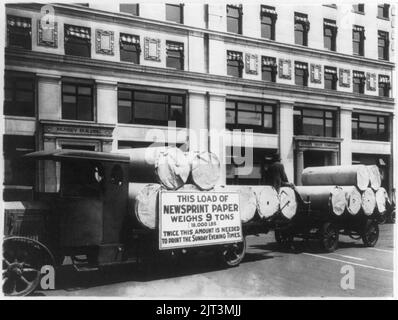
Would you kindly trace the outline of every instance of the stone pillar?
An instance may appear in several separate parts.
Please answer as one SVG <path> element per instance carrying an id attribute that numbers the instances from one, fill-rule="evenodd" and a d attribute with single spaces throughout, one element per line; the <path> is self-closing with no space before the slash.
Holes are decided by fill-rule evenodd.
<path id="1" fill-rule="evenodd" d="M 117 123 L 117 117 L 118 113 L 117 106 L 117 82 L 106 81 L 100 80 L 96 80 L 96 93 L 97 101 L 96 99 L 97 111 L 97 117 L 96 119 L 98 123 L 115 124 Z"/>
<path id="2" fill-rule="evenodd" d="M 333 151 L 331 154 L 331 164 L 332 166 L 336 166 L 339 165 L 338 157 L 338 153 L 337 151 Z"/>
<path id="3" fill-rule="evenodd" d="M 190 151 L 208 151 L 208 131 L 209 127 L 208 114 L 208 106 L 207 108 L 208 101 L 206 92 L 194 91 L 189 91 L 189 147 Z"/>
<path id="4" fill-rule="evenodd" d="M 61 86 L 61 78 L 60 76 L 45 74 L 37 74 L 38 80 L 38 116 L 39 120 L 60 120 L 62 116 L 62 109 Z"/>
<path id="5" fill-rule="evenodd" d="M 294 162 L 293 139 L 293 102 L 280 101 L 280 111 L 279 116 L 280 120 L 279 127 L 279 150 L 282 162 L 284 165 L 287 176 L 290 182 L 293 182 L 294 176 Z"/>
<path id="6" fill-rule="evenodd" d="M 352 153 L 351 149 L 352 139 L 352 110 L 344 109 L 342 108 L 340 111 L 340 137 L 343 139 L 341 143 L 341 165 L 352 165 Z"/>
<path id="7" fill-rule="evenodd" d="M 226 184 L 226 166 L 225 149 L 224 140 L 226 120 L 226 99 L 225 95 L 210 93 L 209 96 L 209 117 L 208 121 L 209 125 L 209 151 L 213 152 L 219 157 L 221 164 L 221 174 L 219 182 L 221 184 Z"/>
<path id="8" fill-rule="evenodd" d="M 296 185 L 302 185 L 302 172 L 304 168 L 304 154 L 302 150 L 297 150 L 296 153 Z"/>

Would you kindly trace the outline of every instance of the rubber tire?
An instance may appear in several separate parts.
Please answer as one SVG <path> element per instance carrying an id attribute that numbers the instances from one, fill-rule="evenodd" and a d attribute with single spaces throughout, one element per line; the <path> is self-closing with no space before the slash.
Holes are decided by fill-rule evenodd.
<path id="1" fill-rule="evenodd" d="M 328 222 L 327 222 L 322 225 L 322 226 L 320 230 L 320 235 L 321 239 L 320 240 L 321 246 L 325 251 L 329 253 L 333 252 L 337 249 L 339 240 L 339 230 L 332 223 Z"/>
<path id="2" fill-rule="evenodd" d="M 220 256 L 222 263 L 228 267 L 235 267 L 239 265 L 244 258 L 245 257 L 246 247 L 246 239 L 247 238 L 243 237 L 243 241 L 235 244 L 231 244 L 223 246 L 223 247 L 220 251 Z M 235 256 L 234 258 L 232 257 Z"/>
<path id="3" fill-rule="evenodd" d="M 365 246 L 368 247 L 374 247 L 376 244 L 378 240 L 379 236 L 379 226 L 377 222 L 377 221 L 369 219 L 368 221 L 367 219 L 362 235 L 362 240 Z"/>

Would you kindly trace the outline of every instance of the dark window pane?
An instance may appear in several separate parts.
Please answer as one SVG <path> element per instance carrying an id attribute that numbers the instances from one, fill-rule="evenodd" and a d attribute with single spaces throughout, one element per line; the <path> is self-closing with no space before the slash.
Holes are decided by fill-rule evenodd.
<path id="1" fill-rule="evenodd" d="M 131 4 L 123 3 L 121 4 L 120 5 L 120 12 L 128 13 L 134 15 L 138 16 L 139 14 L 139 4 Z"/>
<path id="2" fill-rule="evenodd" d="M 80 96 L 78 99 L 78 103 L 77 108 L 78 114 L 77 116 L 78 120 L 91 121 L 93 120 L 92 107 L 92 97 Z"/>
<path id="3" fill-rule="evenodd" d="M 173 104 L 178 104 L 182 105 L 183 103 L 183 97 L 181 96 L 170 96 L 170 102 Z"/>
<path id="4" fill-rule="evenodd" d="M 139 59 L 140 53 L 138 49 L 137 45 L 130 45 L 122 44 L 120 48 L 120 57 L 121 61 L 125 61 L 130 62 L 137 64 L 141 63 L 139 61 Z"/>
<path id="5" fill-rule="evenodd" d="M 170 117 L 169 119 L 176 122 L 177 127 L 181 127 L 183 126 L 185 122 L 185 118 L 183 110 L 183 106 L 177 105 L 171 105 L 170 108 Z"/>
<path id="6" fill-rule="evenodd" d="M 179 23 L 183 23 L 182 18 L 182 6 L 178 5 L 168 4 L 166 4 L 166 20 L 175 22 Z"/>
<path id="7" fill-rule="evenodd" d="M 131 106 L 127 107 L 121 106 L 119 102 L 118 111 L 118 122 L 121 123 L 130 123 L 132 119 L 132 110 Z"/>
<path id="8" fill-rule="evenodd" d="M 65 119 L 69 119 L 74 120 L 77 118 L 76 111 L 76 104 L 67 103 L 63 103 L 62 110 L 62 118 Z"/>
<path id="9" fill-rule="evenodd" d="M 227 6 L 227 31 L 230 32 L 241 34 L 241 18 L 240 9 L 231 6 Z"/>
<path id="10" fill-rule="evenodd" d="M 240 77 L 241 77 L 241 74 L 240 69 L 241 71 L 240 65 L 238 61 L 230 61 L 229 59 L 227 66 L 227 74 L 231 76 Z"/>
<path id="11" fill-rule="evenodd" d="M 295 30 L 295 44 L 300 45 L 305 45 L 304 40 L 304 31 L 302 30 Z M 300 25 L 301 27 L 301 24 L 297 24 Z"/>
<path id="12" fill-rule="evenodd" d="M 118 98 L 121 99 L 126 99 L 130 100 L 132 96 L 132 95 L 131 91 L 127 90 L 120 90 L 119 88 L 118 93 Z"/>
<path id="13" fill-rule="evenodd" d="M 21 73 L 8 73 L 6 70 L 4 81 L 5 92 L 4 101 L 4 115 L 27 116 L 34 116 L 35 112 L 35 79 L 32 77 L 27 77 Z"/>
<path id="14" fill-rule="evenodd" d="M 167 125 L 168 117 L 167 104 L 162 104 L 147 102 L 134 102 L 134 118 L 137 123 L 160 124 Z"/>
<path id="15" fill-rule="evenodd" d="M 160 94 L 148 92 L 141 92 L 137 91 L 134 96 L 135 98 L 135 100 L 141 100 L 158 102 L 162 102 L 167 103 L 168 101 L 168 95 L 164 94 Z"/>

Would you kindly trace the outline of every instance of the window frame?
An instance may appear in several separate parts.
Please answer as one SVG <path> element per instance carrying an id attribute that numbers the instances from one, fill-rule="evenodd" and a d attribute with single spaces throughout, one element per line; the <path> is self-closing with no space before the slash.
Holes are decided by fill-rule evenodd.
<path id="1" fill-rule="evenodd" d="M 232 124 L 225 122 L 226 129 L 231 130 L 231 131 L 235 129 L 241 130 L 252 129 L 254 133 L 271 134 L 276 134 L 276 128 L 277 130 L 276 121 L 276 104 L 270 103 L 261 102 L 243 101 L 239 100 L 227 99 L 226 102 L 226 111 L 233 111 L 234 115 L 234 123 Z M 261 112 L 261 125 L 257 125 L 241 124 L 239 122 L 239 111 L 247 113 L 260 114 Z M 239 103 L 248 104 L 255 106 L 261 106 L 261 111 L 250 110 L 244 109 L 239 109 Z M 264 125 L 265 115 L 272 115 L 272 127 L 267 129 Z M 234 108 L 228 108 L 227 105 L 229 103 L 234 103 Z M 265 111 L 266 107 L 271 107 L 273 111 Z"/>
<path id="2" fill-rule="evenodd" d="M 31 73 L 20 72 L 12 71 L 5 70 L 4 77 L 4 106 L 3 115 L 8 116 L 35 117 L 36 115 L 37 84 L 35 74 Z M 8 112 L 8 110 L 18 110 L 18 103 L 21 101 L 17 101 L 18 92 L 32 92 L 32 101 L 30 101 L 31 105 L 28 113 L 18 112 Z M 30 81 L 32 86 L 31 90 L 23 88 L 18 88 L 18 83 L 21 83 L 21 79 L 24 81 Z M 12 90 L 12 101 L 6 101 L 7 90 Z"/>
<path id="3" fill-rule="evenodd" d="M 171 68 L 177 70 L 184 70 L 185 59 L 184 52 L 185 48 L 184 43 L 180 42 L 170 41 L 166 41 L 166 66 L 167 68 Z M 176 60 L 178 60 L 180 67 L 181 68 L 175 68 L 174 66 L 170 66 L 169 64 L 171 59 Z M 182 49 L 174 49 L 172 48 L 173 46 L 178 47 L 182 47 Z M 173 56 L 172 53 L 177 53 L 180 55 L 178 56 Z"/>
<path id="4" fill-rule="evenodd" d="M 226 13 L 227 21 L 227 32 L 238 34 L 242 35 L 242 22 L 243 10 L 241 5 L 235 6 L 237 5 L 228 5 L 227 4 L 226 9 L 227 15 Z M 237 32 L 234 31 L 230 31 L 229 24 L 230 26 L 229 22 L 233 19 L 233 20 L 237 20 Z M 233 9 L 238 11 L 238 17 L 233 17 L 229 15 L 229 9 Z"/>
<path id="5" fill-rule="evenodd" d="M 309 46 L 308 45 L 308 41 L 309 25 L 308 15 L 306 14 L 300 13 L 298 12 L 294 12 L 294 41 L 295 45 Z M 297 32 L 301 32 L 302 34 L 302 43 L 298 42 Z M 302 28 L 302 30 L 298 30 L 297 27 L 299 24 Z M 299 20 L 301 19 L 306 19 L 306 22 Z"/>
<path id="6" fill-rule="evenodd" d="M 337 68 L 335 67 L 324 66 L 324 88 L 328 90 L 337 90 L 337 83 L 338 79 L 337 72 Z M 331 88 L 326 88 L 327 79 L 326 78 L 327 75 L 331 75 L 332 79 L 332 83 Z M 334 70 L 334 72 L 328 72 L 328 70 Z"/>
<path id="7" fill-rule="evenodd" d="M 336 51 L 337 29 L 336 21 L 334 20 L 324 19 L 323 29 L 324 49 L 335 52 Z M 331 48 L 327 48 L 327 47 L 325 44 L 325 39 L 327 38 L 326 31 L 326 30 L 330 30 L 331 34 L 330 39 L 331 44 Z M 336 26 L 334 27 L 330 25 L 327 25 L 329 22 L 329 24 L 333 24 Z"/>
<path id="8" fill-rule="evenodd" d="M 116 122 L 124 124 L 149 125 L 158 126 L 168 126 L 168 121 L 176 121 L 176 128 L 185 128 L 187 124 L 186 117 L 186 95 L 182 93 L 171 93 L 159 91 L 149 91 L 129 88 L 124 86 L 118 86 L 118 95 L 117 100 L 118 114 L 118 118 Z M 154 103 L 166 105 L 167 109 L 167 119 L 165 123 L 148 118 L 143 121 L 137 120 L 135 116 L 136 102 L 149 102 L 151 101 L 136 99 L 135 97 L 135 93 L 138 93 L 163 95 L 167 96 L 167 103 L 160 103 L 155 101 Z M 120 116 L 120 101 L 130 101 L 130 119 L 127 121 L 123 121 Z M 171 118 L 171 111 L 173 105 L 177 105 L 182 107 L 182 123 L 178 124 L 176 120 Z M 130 93 L 131 97 L 130 99 L 121 99 L 119 96 L 119 91 L 124 91 Z M 182 104 L 172 103 L 172 97 L 177 97 L 182 98 Z"/>
<path id="9" fill-rule="evenodd" d="M 295 85 L 303 86 L 304 87 L 308 87 L 308 82 L 309 74 L 308 67 L 308 63 L 303 62 L 295 61 L 294 75 L 295 79 Z M 297 73 L 298 70 L 303 70 L 303 75 L 301 76 L 303 84 L 298 84 L 297 79 L 298 76 Z M 299 67 L 300 65 L 305 66 L 305 68 L 301 68 Z"/>
<path id="10" fill-rule="evenodd" d="M 363 14 L 365 14 L 365 4 L 363 3 L 359 3 L 357 4 L 353 4 L 353 8 L 352 9 L 354 13 Z"/>
<path id="11" fill-rule="evenodd" d="M 378 8 L 377 13 L 377 18 L 389 20 L 390 18 L 390 14 L 389 12 L 390 8 L 390 4 L 385 3 L 383 4 L 378 4 L 377 7 Z M 379 13 L 381 7 L 383 12 L 381 16 Z"/>
<path id="12" fill-rule="evenodd" d="M 277 14 L 269 13 L 271 12 L 266 12 L 266 10 L 275 11 L 275 7 L 263 5 L 261 5 L 260 21 L 261 25 L 261 38 L 272 40 L 275 40 L 275 32 L 276 26 Z M 265 25 L 270 26 L 270 37 L 265 37 L 263 31 L 263 26 Z M 268 24 L 263 21 L 264 16 L 270 19 L 271 19 L 271 24 Z"/>
<path id="13" fill-rule="evenodd" d="M 244 53 L 235 51 L 227 50 L 227 74 L 229 76 L 240 78 L 244 77 L 243 76 L 243 69 L 244 65 L 243 60 L 243 54 Z M 237 68 L 238 72 L 238 76 L 234 75 L 236 74 L 231 74 L 229 71 L 231 67 L 236 68 Z M 228 58 L 231 55 L 238 55 L 240 56 L 240 60 L 233 60 Z M 233 62 L 237 64 L 236 66 L 231 64 L 231 62 Z"/>
<path id="14" fill-rule="evenodd" d="M 388 76 L 383 75 L 379 75 L 378 84 L 378 96 L 381 97 L 385 97 L 389 98 L 390 96 L 391 85 L 390 82 L 390 77 Z M 388 82 L 381 81 L 382 77 L 388 78 Z"/>
<path id="15" fill-rule="evenodd" d="M 275 57 L 263 56 L 261 58 L 261 78 L 263 81 L 272 82 L 276 82 L 277 70 L 277 66 L 276 59 Z M 266 79 L 264 79 L 264 68 L 270 69 L 266 71 L 269 72 L 271 73 L 271 81 Z M 273 64 L 268 66 L 264 65 L 263 60 L 264 62 L 264 59 L 273 61 Z"/>
<path id="16" fill-rule="evenodd" d="M 299 111 L 300 112 L 299 121 L 299 127 L 298 129 L 296 123 L 296 119 L 297 115 L 294 114 L 294 135 L 297 136 L 301 135 L 308 136 L 312 136 L 304 133 L 304 118 L 317 119 L 322 119 L 323 125 L 323 133 L 324 134 L 319 137 L 336 137 L 337 135 L 337 111 L 333 110 L 325 109 L 315 109 L 303 107 L 295 107 L 294 109 L 294 113 Z M 303 110 L 319 111 L 323 113 L 322 117 L 313 116 L 305 115 L 304 117 Z M 332 128 L 332 135 L 326 135 L 327 131 L 326 121 L 329 121 L 327 120 L 332 120 L 333 127 Z M 330 112 L 332 113 L 332 117 L 326 117 L 326 112 Z"/>
<path id="17" fill-rule="evenodd" d="M 184 4 L 180 3 L 181 4 L 167 3 L 165 5 L 165 17 L 166 21 L 173 22 L 180 24 L 184 24 L 184 9 L 183 11 Z M 179 20 L 177 21 L 172 19 L 168 19 L 167 12 L 167 8 L 170 7 L 179 8 Z"/>
<path id="18" fill-rule="evenodd" d="M 140 7 L 139 3 L 119 3 L 119 12 L 132 15 L 135 16 L 139 16 Z M 125 6 L 126 8 L 130 7 L 131 9 L 134 5 L 136 13 L 131 12 L 127 10 L 125 11 L 122 10 L 122 6 Z"/>
<path id="19" fill-rule="evenodd" d="M 82 57 L 91 58 L 92 53 L 91 46 L 91 39 L 92 41 L 91 32 L 91 28 L 89 27 L 75 26 L 77 25 L 64 24 L 64 51 L 65 55 Z M 68 27 L 86 29 L 86 30 L 90 37 L 86 40 L 82 39 L 84 38 L 74 37 L 68 37 L 67 32 Z M 71 53 L 71 52 L 76 50 L 76 48 L 70 47 L 69 48 L 70 45 L 77 46 L 86 46 L 87 53 L 83 54 L 81 54 Z"/>
<path id="20" fill-rule="evenodd" d="M 67 120 L 82 121 L 91 122 L 95 121 L 95 88 L 94 84 L 90 81 L 83 81 L 79 82 L 79 79 L 75 82 L 70 79 L 63 79 L 61 86 L 61 117 L 62 120 Z M 91 97 L 91 104 L 90 108 L 91 112 L 90 116 L 91 116 L 90 120 L 84 119 L 79 119 L 79 97 Z M 75 108 L 74 112 L 76 116 L 75 118 L 68 118 L 64 116 L 65 111 L 64 110 L 65 106 L 64 97 L 66 96 L 74 96 L 76 101 L 74 107 Z M 91 95 L 79 94 L 79 88 L 91 88 Z M 71 86 L 75 87 L 75 94 L 64 92 L 64 86 Z"/>
<path id="21" fill-rule="evenodd" d="M 361 71 L 355 71 L 354 69 L 353 74 L 353 93 L 362 94 L 366 93 L 365 92 L 365 83 L 366 79 L 365 77 L 365 73 Z M 356 76 L 355 77 L 355 73 L 362 75 L 360 77 Z M 356 91 L 356 85 L 359 85 L 358 89 L 360 90 Z M 356 83 L 356 81 L 359 81 L 359 83 Z"/>
<path id="22" fill-rule="evenodd" d="M 27 17 L 23 17 L 12 15 L 6 15 L 7 31 L 7 47 L 19 48 L 28 50 L 32 50 L 32 19 Z M 23 24 L 28 24 L 28 27 L 24 27 Z M 23 39 L 14 39 L 17 36 Z M 18 26 L 18 20 L 21 25 L 23 26 Z M 22 44 L 18 42 L 22 40 Z"/>
<path id="23" fill-rule="evenodd" d="M 120 48 L 120 61 L 128 62 L 133 63 L 139 65 L 140 63 L 141 48 L 140 41 L 140 37 L 137 35 L 128 34 L 124 33 L 120 33 L 119 50 Z M 124 53 L 123 57 L 127 56 L 128 51 L 129 52 L 133 52 L 135 54 L 136 58 L 136 62 L 126 59 L 122 58 L 122 53 Z M 130 37 L 136 41 L 129 44 L 125 44 L 122 39 L 122 37 Z M 130 50 L 126 50 L 123 46 L 127 46 L 125 45 L 131 45 L 129 46 L 135 47 L 135 51 Z M 133 60 L 135 59 L 130 59 Z"/>
<path id="24" fill-rule="evenodd" d="M 370 114 L 358 112 L 352 112 L 352 139 L 355 140 L 381 141 L 386 141 L 386 142 L 390 141 L 389 130 L 389 116 L 387 115 Z M 370 139 L 360 131 L 361 127 L 361 123 L 364 124 L 376 124 L 377 133 L 375 134 L 379 137 L 376 139 Z M 376 117 L 376 122 L 372 121 L 361 120 L 361 116 L 368 116 Z M 380 127 L 384 124 L 384 132 L 380 134 Z M 380 121 L 381 118 L 384 118 L 384 122 Z M 356 128 L 356 134 L 353 132 Z M 354 123 L 356 127 L 354 130 Z"/>
<path id="25" fill-rule="evenodd" d="M 366 38 L 365 35 L 365 31 L 364 27 L 355 25 L 353 28 L 352 33 L 353 52 L 353 55 L 362 56 L 366 55 L 365 54 L 364 49 L 365 47 L 364 42 Z M 355 33 L 358 33 L 359 35 L 359 40 L 356 40 L 355 37 Z M 358 52 L 355 51 L 355 43 L 358 43 Z M 361 28 L 363 30 L 359 31 L 360 30 L 354 30 L 357 28 Z"/>
<path id="26" fill-rule="evenodd" d="M 389 61 L 389 33 L 385 31 L 379 30 L 378 31 L 378 59 L 380 60 Z M 384 40 L 384 45 L 382 46 L 381 47 L 379 42 L 381 39 Z M 382 56 L 380 56 L 380 48 L 382 48 L 383 52 Z"/>

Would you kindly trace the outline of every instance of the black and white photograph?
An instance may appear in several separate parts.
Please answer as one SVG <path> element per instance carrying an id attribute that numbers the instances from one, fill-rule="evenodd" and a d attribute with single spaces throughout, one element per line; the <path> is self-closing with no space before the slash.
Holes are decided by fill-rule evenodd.
<path id="1" fill-rule="evenodd" d="M 239 2 L 199 0 L 144 0 L 31 2 L 2 0 L 1 4 L 0 45 L 1 113 L 1 227 L 2 281 L 1 299 L 84 299 L 159 300 L 151 315 L 214 318 L 219 316 L 244 317 L 240 300 L 335 299 L 396 299 L 395 228 L 398 138 L 396 98 L 396 19 L 398 2 L 356 1 L 324 2 L 291 0 L 243 0 Z M 160 300 L 202 300 L 200 307 L 178 307 Z"/>

